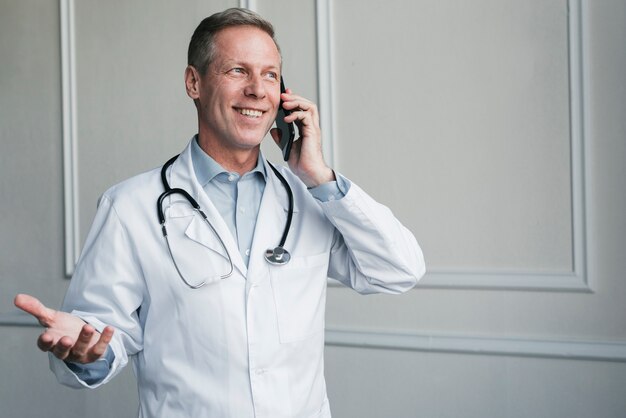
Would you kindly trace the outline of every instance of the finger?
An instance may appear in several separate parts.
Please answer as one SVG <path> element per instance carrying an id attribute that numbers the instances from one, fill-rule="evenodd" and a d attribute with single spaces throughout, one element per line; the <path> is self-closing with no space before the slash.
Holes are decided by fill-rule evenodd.
<path id="1" fill-rule="evenodd" d="M 291 99 L 283 101 L 283 107 L 288 110 L 295 111 L 293 110 L 313 111 L 315 107 L 313 103 L 304 99 L 297 99 L 291 98 Z"/>
<path id="2" fill-rule="evenodd" d="M 44 305 L 37 299 L 29 295 L 23 294 L 19 294 L 15 296 L 14 302 L 15 306 L 24 311 L 32 315 L 39 321 L 42 326 L 48 326 L 52 322 L 52 318 L 54 314 L 54 310 L 48 308 Z"/>
<path id="3" fill-rule="evenodd" d="M 74 345 L 74 341 L 68 336 L 63 336 L 65 337 L 60 338 L 57 342 L 53 347 L 51 351 L 57 358 L 63 360 L 67 358 L 73 345 Z"/>
<path id="4" fill-rule="evenodd" d="M 47 352 L 51 350 L 54 344 L 54 340 L 52 336 L 46 332 L 44 332 L 39 336 L 37 340 L 37 344 L 38 348 L 42 351 Z"/>
<path id="5" fill-rule="evenodd" d="M 82 328 L 80 333 L 77 339 L 68 356 L 69 359 L 74 360 L 79 360 L 84 357 L 88 350 L 94 334 L 95 330 L 91 325 L 85 324 Z"/>
<path id="6" fill-rule="evenodd" d="M 91 362 L 95 361 L 104 355 L 110 342 L 112 338 L 114 333 L 114 329 L 107 325 L 102 332 L 99 339 L 89 351 L 87 354 L 87 362 Z"/>
<path id="7" fill-rule="evenodd" d="M 285 117 L 285 123 L 289 123 L 293 122 L 297 124 L 301 124 L 305 126 L 315 126 L 315 120 L 313 114 L 307 111 L 301 110 L 297 110 L 299 111 L 294 111 L 289 115 Z M 298 125 L 299 130 L 301 125 Z"/>
<path id="8" fill-rule="evenodd" d="M 281 98 L 284 103 L 297 103 L 302 106 L 309 108 L 317 105 L 313 101 L 307 98 L 293 93 L 288 89 L 285 93 L 281 93 Z"/>

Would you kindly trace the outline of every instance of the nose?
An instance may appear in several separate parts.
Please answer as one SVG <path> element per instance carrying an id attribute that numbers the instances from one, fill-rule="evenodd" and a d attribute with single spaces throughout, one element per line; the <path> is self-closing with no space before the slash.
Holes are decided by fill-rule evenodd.
<path id="1" fill-rule="evenodd" d="M 266 97 L 266 91 L 265 86 L 262 79 L 260 75 L 253 75 L 249 78 L 244 90 L 244 94 L 248 97 L 253 97 L 259 99 Z"/>

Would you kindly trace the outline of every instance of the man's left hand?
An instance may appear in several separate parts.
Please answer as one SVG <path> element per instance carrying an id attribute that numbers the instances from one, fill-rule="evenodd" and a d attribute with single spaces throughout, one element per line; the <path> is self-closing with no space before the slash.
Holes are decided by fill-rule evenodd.
<path id="1" fill-rule="evenodd" d="M 316 104 L 298 95 L 294 95 L 290 88 L 286 92 L 281 94 L 285 109 L 291 111 L 290 115 L 284 118 L 287 123 L 294 122 L 298 128 L 300 136 L 293 144 L 288 162 L 290 168 L 303 182 L 307 187 L 311 188 L 335 180 L 334 172 L 326 164 L 323 157 L 321 141 L 321 132 L 319 122 L 319 114 Z M 271 129 L 271 135 L 275 142 L 279 145 L 280 139 L 277 129 Z"/>

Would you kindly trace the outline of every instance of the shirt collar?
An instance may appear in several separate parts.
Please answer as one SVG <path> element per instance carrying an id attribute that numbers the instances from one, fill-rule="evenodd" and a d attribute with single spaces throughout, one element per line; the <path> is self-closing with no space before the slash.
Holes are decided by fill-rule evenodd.
<path id="1" fill-rule="evenodd" d="M 191 146 L 191 155 L 192 163 L 197 180 L 203 187 L 221 173 L 229 174 L 229 172 L 225 169 L 203 150 L 202 150 L 197 141 L 198 139 L 197 134 L 193 140 Z M 249 173 L 257 172 L 261 174 L 264 180 L 266 180 L 266 171 L 263 162 L 264 158 L 260 150 L 256 166 Z"/>

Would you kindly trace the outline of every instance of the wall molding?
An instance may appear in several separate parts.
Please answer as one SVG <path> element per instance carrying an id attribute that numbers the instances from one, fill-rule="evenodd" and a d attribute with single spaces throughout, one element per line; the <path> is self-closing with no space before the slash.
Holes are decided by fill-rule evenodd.
<path id="1" fill-rule="evenodd" d="M 16 309 L 13 311 L 8 313 L 4 313 L 0 314 L 0 326 L 17 326 L 38 327 L 42 327 L 35 318 L 30 315 Z"/>
<path id="2" fill-rule="evenodd" d="M 585 177 L 585 149 L 587 136 L 585 118 L 587 113 L 585 69 L 587 65 L 584 53 L 584 12 L 582 8 L 582 0 L 567 0 L 568 16 L 568 56 L 570 107 L 570 142 L 572 237 L 572 270 L 563 272 L 521 271 L 429 269 L 416 288 L 483 289 L 508 290 L 529 290 L 575 292 L 592 292 L 592 287 L 587 272 L 586 228 Z M 332 94 L 333 57 L 332 46 L 333 42 L 331 0 L 317 0 L 318 12 L 318 62 L 320 78 L 324 83 L 320 82 L 320 108 L 329 114 L 332 121 L 336 102 Z M 338 160 L 336 152 L 331 152 L 333 167 L 337 168 Z M 329 285 L 334 287 L 339 285 L 335 280 L 329 280 Z M 336 137 L 332 131 L 331 140 Z M 338 147 L 331 144 L 334 151 Z"/>
<path id="3" fill-rule="evenodd" d="M 70 278 L 73 273 L 75 265 L 78 259 L 80 246 L 79 233 L 78 170 L 77 111 L 76 88 L 74 4 L 74 0 L 59 0 L 60 12 L 61 61 L 62 65 L 61 71 L 62 79 L 62 120 L 64 193 L 64 238 L 65 260 L 65 275 Z"/>
<path id="4" fill-rule="evenodd" d="M 586 115 L 584 74 L 586 65 L 583 47 L 583 21 L 582 0 L 568 0 L 569 19 L 568 24 L 569 46 L 571 159 L 572 197 L 573 271 L 564 273 L 480 271 L 429 270 L 417 287 L 436 288 L 573 291 L 591 292 L 592 288 L 587 272 L 585 205 L 585 161 Z M 63 129 L 64 210 L 65 230 L 64 244 L 65 252 L 65 272 L 67 277 L 72 276 L 80 247 L 79 231 L 77 106 L 76 91 L 74 0 L 60 0 L 62 71 Z M 333 84 L 333 41 L 331 0 L 316 0 L 317 47 L 319 108 L 324 131 L 324 155 L 331 166 L 338 168 L 338 157 L 336 148 L 335 103 Z M 240 5 L 255 10 L 256 0 L 240 0 Z M 331 286 L 335 286 L 335 281 L 330 281 Z"/>
<path id="5" fill-rule="evenodd" d="M 585 149 L 587 137 L 585 119 L 587 112 L 584 75 L 586 68 L 583 38 L 584 34 L 582 0 L 568 0 L 568 57 L 570 101 L 570 157 L 572 232 L 572 271 L 568 272 L 500 271 L 455 271 L 444 269 L 431 270 L 423 279 L 417 287 L 438 288 L 463 288 L 517 290 L 529 290 L 593 292 L 587 272 L 586 224 L 586 212 L 585 191 L 586 187 L 585 170 Z"/>
<path id="6" fill-rule="evenodd" d="M 239 0 L 239 7 L 248 9 L 252 11 L 257 11 L 257 1 L 255 0 Z"/>
<path id="7" fill-rule="evenodd" d="M 626 342 L 593 341 L 589 340 L 553 340 L 526 338 L 504 338 L 451 334 L 433 334 L 381 332 L 332 328 L 326 328 L 326 345 L 337 347 L 366 348 L 389 350 L 399 350 L 423 352 L 461 354 L 490 355 L 593 361 L 626 362 Z"/>
<path id="8" fill-rule="evenodd" d="M 336 170 L 339 170 L 338 164 L 337 151 L 335 144 L 336 133 L 335 118 L 335 107 L 333 59 L 333 23 L 331 9 L 331 0 L 316 0 L 316 21 L 317 67 L 318 95 L 320 119 L 320 126 L 323 131 L 323 140 L 322 144 L 324 157 L 327 163 Z"/>
<path id="9" fill-rule="evenodd" d="M 526 338 L 506 338 L 453 334 L 436 334 L 372 331 L 330 327 L 326 329 L 326 345 L 333 347 L 367 348 L 374 349 L 457 354 L 492 355 L 593 361 L 626 362 L 626 342 L 583 340 L 561 340 Z M 33 317 L 20 311 L 0 314 L 0 326 L 11 326 L 42 327 Z"/>
<path id="10" fill-rule="evenodd" d="M 62 94 L 62 118 L 64 193 L 64 239 L 65 261 L 65 277 L 70 278 L 73 274 L 80 252 L 78 160 L 77 107 L 76 66 L 74 0 L 59 0 L 60 14 L 60 23 Z M 321 108 L 321 114 L 327 131 L 323 145 L 326 158 L 331 165 L 334 161 L 334 149 L 332 140 L 334 133 L 331 98 L 328 92 L 332 92 L 330 79 L 331 75 L 330 58 L 331 52 L 329 38 L 325 38 L 330 31 L 330 27 L 319 30 L 320 20 L 318 16 L 318 45 L 323 44 L 322 50 L 318 47 L 318 73 L 323 75 L 318 84 L 320 97 L 324 97 L 325 103 Z M 253 11 L 257 11 L 257 0 L 239 0 L 239 7 L 246 8 Z M 328 0 L 317 1 L 317 10 L 328 15 Z M 327 18 L 320 21 L 326 24 Z M 324 34 L 320 42 L 320 33 Z"/>

